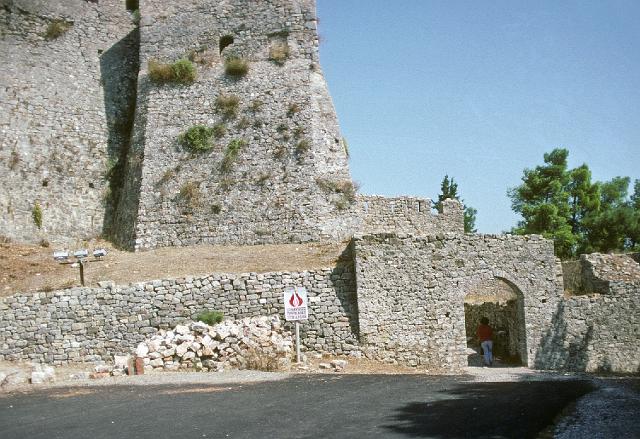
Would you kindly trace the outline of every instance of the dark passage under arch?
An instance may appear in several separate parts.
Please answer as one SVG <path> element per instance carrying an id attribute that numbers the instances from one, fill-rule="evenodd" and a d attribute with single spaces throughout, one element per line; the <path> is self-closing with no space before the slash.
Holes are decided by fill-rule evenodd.
<path id="1" fill-rule="evenodd" d="M 487 317 L 494 332 L 494 347 L 493 351 L 498 364 L 517 366 L 527 364 L 523 296 L 521 292 L 507 281 L 498 278 L 494 278 L 480 282 L 467 293 L 464 301 L 465 329 L 467 340 L 467 347 L 479 352 L 476 337 L 476 330 L 482 317 Z M 479 354 L 469 354 L 468 359 L 469 366 L 478 366 L 482 364 L 482 360 Z"/>

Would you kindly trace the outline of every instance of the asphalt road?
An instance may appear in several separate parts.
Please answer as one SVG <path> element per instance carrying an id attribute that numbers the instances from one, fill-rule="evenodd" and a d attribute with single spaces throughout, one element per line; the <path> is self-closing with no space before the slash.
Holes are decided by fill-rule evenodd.
<path id="1" fill-rule="evenodd" d="M 469 383 L 462 377 L 438 377 L 407 375 L 302 375 L 281 381 L 247 384 L 203 385 L 127 386 L 49 389 L 35 393 L 0 395 L 0 437 L 9 439 L 64 438 L 265 438 L 461 438 L 474 437 L 497 438 L 533 438 L 553 424 L 555 417 L 572 402 L 593 389 L 588 381 L 536 381 L 485 383 Z"/>

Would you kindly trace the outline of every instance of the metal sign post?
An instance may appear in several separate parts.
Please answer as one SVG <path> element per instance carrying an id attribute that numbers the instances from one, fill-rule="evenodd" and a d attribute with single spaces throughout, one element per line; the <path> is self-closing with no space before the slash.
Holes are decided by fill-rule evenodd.
<path id="1" fill-rule="evenodd" d="M 288 321 L 295 321 L 296 353 L 296 359 L 297 363 L 301 363 L 300 344 L 299 321 L 308 319 L 307 292 L 305 287 L 292 287 L 284 290 L 285 319 Z"/>

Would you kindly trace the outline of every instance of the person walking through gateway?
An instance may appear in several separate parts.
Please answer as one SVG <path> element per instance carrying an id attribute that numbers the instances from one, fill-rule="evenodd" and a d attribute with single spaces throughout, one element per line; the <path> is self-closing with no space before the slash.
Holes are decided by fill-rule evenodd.
<path id="1" fill-rule="evenodd" d="M 493 362 L 493 353 L 492 355 L 493 343 L 492 338 L 493 334 L 493 330 L 489 325 L 489 321 L 486 317 L 482 317 L 480 321 L 481 322 L 477 329 L 477 336 L 484 354 L 484 362 L 486 366 L 491 366 Z"/>

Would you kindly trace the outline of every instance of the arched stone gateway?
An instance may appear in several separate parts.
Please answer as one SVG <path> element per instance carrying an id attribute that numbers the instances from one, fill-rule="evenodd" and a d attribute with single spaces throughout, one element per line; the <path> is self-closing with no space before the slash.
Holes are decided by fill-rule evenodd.
<path id="1" fill-rule="evenodd" d="M 476 338 L 476 330 L 482 317 L 487 317 L 494 332 L 494 354 L 500 363 L 512 365 L 527 365 L 527 356 L 524 305 L 524 295 L 514 284 L 503 278 L 494 277 L 477 283 L 467 291 L 464 300 L 464 319 L 467 347 L 478 351 L 478 342 Z M 472 354 L 468 351 L 468 366 L 483 364 L 479 353 Z"/>

